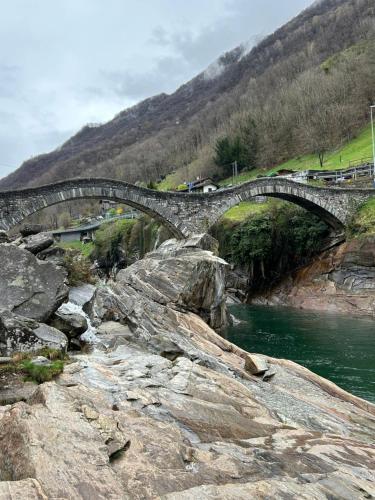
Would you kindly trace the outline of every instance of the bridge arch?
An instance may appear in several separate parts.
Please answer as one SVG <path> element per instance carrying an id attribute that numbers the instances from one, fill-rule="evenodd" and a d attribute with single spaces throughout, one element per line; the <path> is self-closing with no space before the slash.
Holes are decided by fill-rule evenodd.
<path id="1" fill-rule="evenodd" d="M 167 193 L 161 193 L 122 182 L 102 179 L 76 179 L 39 187 L 0 193 L 0 228 L 7 230 L 20 223 L 27 217 L 45 208 L 64 202 L 82 199 L 107 199 L 128 205 L 144 213 L 157 220 L 167 227 L 175 237 L 181 238 L 190 233 L 185 224 L 176 217 L 176 211 L 169 205 Z"/>
<path id="2" fill-rule="evenodd" d="M 338 207 L 332 205 L 328 197 L 314 189 L 310 191 L 306 185 L 300 185 L 294 182 L 290 184 L 280 183 L 275 182 L 253 181 L 253 182 L 238 186 L 231 189 L 232 196 L 228 196 L 231 191 L 226 192 L 226 198 L 221 205 L 221 209 L 216 211 L 213 222 L 217 222 L 224 214 L 228 210 L 243 201 L 247 201 L 258 196 L 275 198 L 295 204 L 318 216 L 322 220 L 335 232 L 343 232 L 345 223 L 345 217 Z"/>

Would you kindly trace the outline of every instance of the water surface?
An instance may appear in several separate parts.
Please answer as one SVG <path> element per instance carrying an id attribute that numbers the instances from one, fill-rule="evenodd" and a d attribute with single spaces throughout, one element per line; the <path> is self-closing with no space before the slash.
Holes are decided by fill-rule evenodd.
<path id="1" fill-rule="evenodd" d="M 241 305 L 230 306 L 230 312 L 242 322 L 227 329 L 226 338 L 240 347 L 248 351 L 262 353 L 273 357 L 290 359 L 308 368 L 319 375 L 332 381 L 344 389 L 354 394 L 375 403 L 375 321 L 367 318 L 354 318 L 349 316 L 319 312 L 303 311 L 298 309 Z"/>

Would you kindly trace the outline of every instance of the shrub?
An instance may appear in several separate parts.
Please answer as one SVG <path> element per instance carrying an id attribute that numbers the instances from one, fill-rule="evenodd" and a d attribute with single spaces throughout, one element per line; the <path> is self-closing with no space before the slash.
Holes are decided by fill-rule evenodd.
<path id="1" fill-rule="evenodd" d="M 34 364 L 31 360 L 26 360 L 22 362 L 22 370 L 26 375 L 28 380 L 31 380 L 38 383 L 41 383 L 52 380 L 53 378 L 63 372 L 64 362 L 60 360 L 55 361 L 49 365 L 38 365 Z"/>
<path id="2" fill-rule="evenodd" d="M 79 285 L 83 283 L 93 283 L 95 280 L 91 272 L 91 262 L 88 257 L 84 255 L 78 250 L 68 249 L 66 252 L 64 259 L 64 265 L 67 270 L 68 274 L 68 281 L 70 286 L 75 286 Z"/>

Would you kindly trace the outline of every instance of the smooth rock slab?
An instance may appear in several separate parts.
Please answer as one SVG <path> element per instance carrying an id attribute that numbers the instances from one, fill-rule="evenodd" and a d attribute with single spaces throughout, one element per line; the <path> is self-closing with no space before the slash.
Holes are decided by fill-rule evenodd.
<path id="1" fill-rule="evenodd" d="M 44 493 L 42 488 L 38 481 L 31 479 L 25 479 L 18 481 L 8 481 L 0 482 L 0 499 L 3 500 L 48 500 L 48 497 Z"/>

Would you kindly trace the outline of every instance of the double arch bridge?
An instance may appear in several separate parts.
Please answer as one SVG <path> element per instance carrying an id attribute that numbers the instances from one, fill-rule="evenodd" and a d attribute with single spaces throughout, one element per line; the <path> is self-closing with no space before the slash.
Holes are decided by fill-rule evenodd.
<path id="1" fill-rule="evenodd" d="M 151 216 L 167 226 L 176 237 L 183 238 L 193 234 L 205 232 L 228 210 L 239 203 L 255 196 L 268 196 L 292 202 L 316 214 L 331 227 L 336 234 L 342 233 L 349 220 L 360 205 L 375 195 L 375 189 L 329 188 L 320 188 L 280 178 L 262 178 L 224 189 L 204 194 L 169 192 L 161 192 L 140 187 L 117 180 L 94 178 L 77 178 L 39 187 L 0 192 L 0 229 L 8 230 L 20 223 L 27 217 L 47 207 L 66 201 L 81 199 L 108 199 L 131 206 Z"/>

